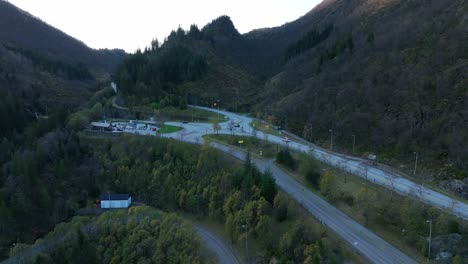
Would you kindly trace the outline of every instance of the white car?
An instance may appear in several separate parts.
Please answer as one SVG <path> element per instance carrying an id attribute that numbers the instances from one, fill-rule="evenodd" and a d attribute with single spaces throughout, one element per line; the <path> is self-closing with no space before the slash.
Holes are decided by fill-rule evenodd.
<path id="1" fill-rule="evenodd" d="M 290 139 L 288 137 L 284 137 L 283 140 L 283 142 L 288 143 L 290 142 Z"/>

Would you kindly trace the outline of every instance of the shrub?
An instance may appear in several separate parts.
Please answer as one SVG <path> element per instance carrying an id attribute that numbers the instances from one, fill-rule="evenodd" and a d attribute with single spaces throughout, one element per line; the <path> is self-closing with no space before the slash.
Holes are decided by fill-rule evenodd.
<path id="1" fill-rule="evenodd" d="M 315 161 L 305 158 L 302 163 L 301 166 L 300 171 L 307 181 L 311 184 L 313 188 L 318 189 L 319 187 L 320 179 L 320 175 L 321 177 L 319 170 Z"/>
<path id="2" fill-rule="evenodd" d="M 292 170 L 296 170 L 296 165 L 297 165 L 295 160 L 287 149 L 282 149 L 284 150 L 279 151 L 277 155 L 276 160 L 279 164 L 285 165 L 287 167 Z"/>

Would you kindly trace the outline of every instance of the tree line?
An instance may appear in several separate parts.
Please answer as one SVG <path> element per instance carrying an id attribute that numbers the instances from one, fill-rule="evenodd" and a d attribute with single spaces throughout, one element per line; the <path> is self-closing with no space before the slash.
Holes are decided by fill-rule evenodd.
<path id="1" fill-rule="evenodd" d="M 49 132 L 39 139 L 34 149 L 14 152 L 11 160 L 3 167 L 8 177 L 2 177 L 0 216 L 1 239 L 3 246 L 13 242 L 20 243 L 29 242 L 44 234 L 56 224 L 73 216 L 78 209 L 88 206 L 104 191 L 131 193 L 135 199 L 167 211 L 185 211 L 223 224 L 232 243 L 243 243 L 245 238 L 258 240 L 265 259 L 276 257 L 285 261 L 302 262 L 308 259 L 312 260 L 341 259 L 341 255 L 332 252 L 322 229 L 305 223 L 305 217 L 294 216 L 292 202 L 283 194 L 279 192 L 271 175 L 260 173 L 249 160 L 241 166 L 207 146 L 201 148 L 172 140 L 143 137 L 125 136 L 115 139 L 98 136 L 90 136 L 62 130 Z M 272 237 L 271 228 L 289 219 L 298 222 L 283 233 Z M 244 232 L 243 225 L 248 225 L 248 234 Z"/>
<path id="2" fill-rule="evenodd" d="M 286 61 L 316 46 L 323 41 L 327 39 L 333 30 L 333 25 L 330 24 L 321 31 L 320 32 L 314 29 L 306 33 L 302 38 L 297 41 L 290 44 L 289 45 L 286 51 Z"/>
<path id="3" fill-rule="evenodd" d="M 354 176 L 345 174 L 338 176 L 336 170 L 328 168 L 325 170 L 321 169 L 316 161 L 304 155 L 293 155 L 287 149 L 283 149 L 277 155 L 276 162 L 302 177 L 312 188 L 321 194 L 324 198 L 337 207 L 347 212 L 353 211 L 353 217 L 372 230 L 390 232 L 399 240 L 423 256 L 428 256 L 428 246 L 427 239 L 429 228 L 427 220 L 433 221 L 432 239 L 435 241 L 431 248 L 431 258 L 435 258 L 437 254 L 444 251 L 460 258 L 467 258 L 465 246 L 468 240 L 468 227 L 465 222 L 452 216 L 448 213 L 426 205 L 409 197 L 401 196 L 393 190 L 384 189 L 382 190 L 378 187 L 370 186 L 372 183 L 366 181 L 362 187 L 360 181 L 356 183 L 351 179 L 345 178 Z M 415 189 L 415 194 L 419 191 Z"/>
<path id="4" fill-rule="evenodd" d="M 46 71 L 52 74 L 64 77 L 71 80 L 89 80 L 94 79 L 90 72 L 87 66 L 83 63 L 69 63 L 51 59 L 38 53 L 33 51 L 11 46 L 7 46 L 6 48 L 14 52 L 20 53 L 27 58 L 31 60 L 35 67 L 36 67 L 40 70 Z"/>
<path id="5" fill-rule="evenodd" d="M 196 26 L 192 26 L 190 31 L 186 32 L 181 29 L 172 32 L 164 44 L 160 46 L 159 42 L 156 39 L 152 41 L 151 45 L 142 52 L 139 50 L 134 54 L 126 58 L 116 72 L 116 79 L 120 90 L 126 98 L 129 105 L 140 105 L 152 102 L 158 102 L 160 107 L 169 106 L 178 106 L 185 107 L 186 101 L 187 91 L 180 86 L 181 83 L 197 81 L 204 77 L 208 68 L 208 64 L 206 58 L 196 53 L 184 44 L 189 38 L 196 38 L 201 34 Z"/>
<path id="6" fill-rule="evenodd" d="M 305 224 L 303 218 L 292 217 L 291 201 L 283 194 L 278 192 L 274 179 L 269 173 L 260 173 L 252 164 L 248 157 L 241 167 L 232 162 L 231 158 L 220 155 L 218 151 L 206 146 L 201 148 L 169 140 L 156 140 L 152 138 L 139 138 L 131 137 L 125 140 L 119 139 L 108 139 L 105 144 L 97 144 L 103 138 L 89 139 L 88 147 L 92 148 L 92 153 L 101 153 L 99 163 L 105 167 L 101 170 L 112 174 L 101 177 L 107 188 L 119 192 L 127 191 L 135 194 L 136 198 L 156 207 L 166 210 L 181 210 L 192 213 L 203 218 L 209 218 L 223 224 L 231 242 L 235 244 L 242 243 L 247 237 L 258 240 L 265 259 L 276 257 L 285 261 L 302 262 L 308 259 L 323 260 L 338 256 L 333 255 L 324 241 L 320 242 L 323 237 L 319 228 Z M 280 236 L 272 236 L 270 230 L 279 223 L 291 218 L 299 222 Z M 244 225 L 248 226 L 247 234 L 244 229 Z"/>
<path id="7" fill-rule="evenodd" d="M 125 210 L 109 211 L 97 217 L 75 217 L 69 222 L 60 224 L 43 239 L 39 240 L 32 246 L 20 244 L 13 249 L 13 255 L 19 257 L 28 253 L 32 256 L 31 263 L 37 264 L 54 263 L 154 263 L 214 263 L 203 247 L 194 229 L 189 223 L 173 214 L 167 214 L 146 206 L 138 206 Z"/>

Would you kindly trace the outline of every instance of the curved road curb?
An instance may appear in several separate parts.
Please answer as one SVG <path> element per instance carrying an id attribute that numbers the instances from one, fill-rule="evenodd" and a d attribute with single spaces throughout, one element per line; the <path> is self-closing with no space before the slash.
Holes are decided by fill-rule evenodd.
<path id="1" fill-rule="evenodd" d="M 223 240 L 216 235 L 205 228 L 197 224 L 194 224 L 196 230 L 199 235 L 205 243 L 207 249 L 214 253 L 217 257 L 218 263 L 227 264 L 240 264 L 240 262 L 235 255 L 233 250 L 229 246 L 225 244 Z"/>

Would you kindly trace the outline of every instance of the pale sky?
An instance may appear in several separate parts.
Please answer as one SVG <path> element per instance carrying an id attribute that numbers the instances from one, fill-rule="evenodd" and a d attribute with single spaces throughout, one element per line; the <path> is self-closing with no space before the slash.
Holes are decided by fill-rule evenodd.
<path id="1" fill-rule="evenodd" d="M 180 26 L 187 30 L 191 24 L 197 24 L 200 29 L 209 22 L 222 15 L 229 15 L 238 29 L 242 34 L 258 28 L 279 26 L 283 24 L 294 20 L 305 14 L 322 0 L 197 0 L 168 0 L 164 1 L 154 0 L 20 0 L 10 0 L 11 3 L 41 19 L 49 24 L 82 41 L 92 48 L 119 48 L 124 49 L 128 52 L 133 52 L 138 48 L 142 49 L 150 44 L 151 40 L 156 37 L 162 42 L 169 35 L 170 31 Z"/>

